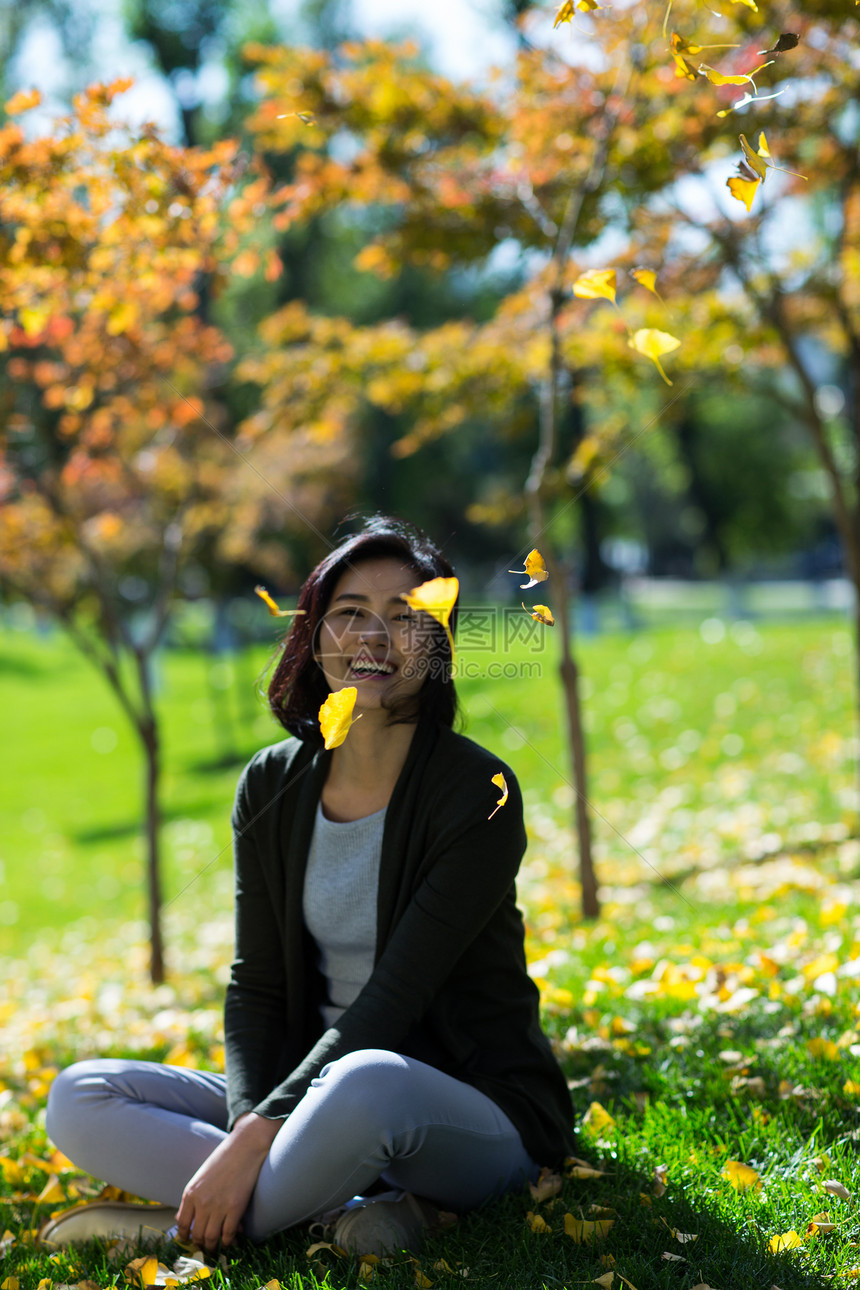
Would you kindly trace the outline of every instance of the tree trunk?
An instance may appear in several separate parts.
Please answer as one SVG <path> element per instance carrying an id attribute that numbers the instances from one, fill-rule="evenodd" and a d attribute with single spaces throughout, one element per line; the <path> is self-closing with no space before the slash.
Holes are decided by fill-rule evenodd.
<path id="1" fill-rule="evenodd" d="M 159 852 L 160 828 L 159 780 L 160 774 L 160 744 L 157 720 L 152 713 L 138 728 L 145 751 L 145 820 L 147 883 L 151 947 L 150 974 L 153 984 L 161 984 L 165 978 L 164 953 L 161 926 L 161 905 L 160 856 Z"/>
<path id="2" fill-rule="evenodd" d="M 583 917 L 596 920 L 600 912 L 597 883 L 592 856 L 591 822 L 588 808 L 587 755 L 578 684 L 579 673 L 573 652 L 569 609 L 564 595 L 558 609 L 562 626 L 562 655 L 559 672 L 564 692 L 575 797 L 574 806 L 574 820 L 579 843 L 580 859 L 579 866 Z"/>

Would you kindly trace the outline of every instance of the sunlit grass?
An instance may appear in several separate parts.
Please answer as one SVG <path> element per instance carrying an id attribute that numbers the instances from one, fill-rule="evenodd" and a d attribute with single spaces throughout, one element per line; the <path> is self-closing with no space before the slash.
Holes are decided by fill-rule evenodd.
<path id="1" fill-rule="evenodd" d="M 594 1179 L 565 1178 L 560 1196 L 541 1204 L 526 1193 L 465 1218 L 420 1257 L 421 1273 L 441 1287 L 468 1282 L 532 1288 L 581 1285 L 614 1270 L 640 1290 L 652 1287 L 815 1287 L 851 1285 L 860 1263 L 853 1195 L 860 1189 L 860 877 L 850 643 L 844 623 L 834 621 L 778 627 L 731 626 L 602 638 L 582 643 L 596 841 L 605 907 L 597 924 L 581 924 L 569 823 L 571 798 L 549 635 L 541 654 L 521 642 L 502 662 L 540 662 L 541 677 L 462 677 L 468 733 L 511 763 L 525 790 L 531 842 L 520 888 L 528 920 L 530 969 L 541 985 L 546 1022 L 570 1081 L 582 1156 L 604 1172 Z M 0 696 L 15 739 L 5 747 L 3 943 L 19 951 L 0 966 L 0 1154 L 24 1165 L 0 1178 L 0 1231 L 9 1230 L 0 1277 L 18 1276 L 21 1290 L 90 1280 L 104 1288 L 122 1281 L 122 1268 L 95 1245 L 52 1263 L 26 1236 L 57 1205 L 57 1187 L 72 1200 L 87 1180 L 62 1171 L 43 1204 L 34 1202 L 52 1176 L 41 1112 L 55 1069 L 75 1056 L 123 1053 L 217 1068 L 221 1061 L 221 996 L 230 953 L 230 870 L 227 819 L 238 768 L 253 750 L 279 733 L 253 699 L 253 680 L 266 660 L 264 649 L 228 663 L 193 653 L 168 655 L 162 670 L 170 984 L 154 991 L 147 985 L 136 751 L 106 690 L 61 643 L 7 635 L 0 642 Z M 272 1279 L 311 1290 L 325 1275 L 305 1258 L 306 1233 L 292 1233 L 259 1250 L 241 1246 L 214 1278 L 251 1290 Z M 589 1220 L 593 1206 L 615 1209 L 614 1224 L 599 1245 L 577 1245 L 565 1231 L 565 1214 Z M 359 1264 L 323 1254 L 332 1287 L 362 1284 Z M 416 1264 L 405 1261 L 376 1272 L 380 1286 L 414 1287 Z M 738 1192 L 724 1173 L 731 1160 L 755 1169 L 760 1185 Z M 794 1230 L 799 1247 L 774 1253 L 769 1242 Z M 532 1232 L 526 1213 L 541 1213 L 550 1231 Z M 463 648 L 461 657 L 486 669 L 487 655 Z"/>

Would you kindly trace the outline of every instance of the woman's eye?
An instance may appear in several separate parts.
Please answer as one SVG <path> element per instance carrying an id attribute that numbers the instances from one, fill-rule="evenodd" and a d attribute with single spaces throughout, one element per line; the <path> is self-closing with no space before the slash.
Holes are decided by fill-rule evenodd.
<path id="1" fill-rule="evenodd" d="M 361 613 L 360 609 L 353 607 L 345 607 L 340 610 L 341 616 L 354 617 L 358 617 Z"/>

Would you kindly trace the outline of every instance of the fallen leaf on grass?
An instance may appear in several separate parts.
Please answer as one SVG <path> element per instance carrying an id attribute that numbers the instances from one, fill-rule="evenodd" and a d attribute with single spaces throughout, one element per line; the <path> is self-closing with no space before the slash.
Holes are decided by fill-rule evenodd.
<path id="1" fill-rule="evenodd" d="M 618 1212 L 614 1208 L 593 1203 L 588 1206 L 588 1213 L 592 1219 L 613 1219 L 618 1216 Z"/>
<path id="2" fill-rule="evenodd" d="M 736 1190 L 759 1189 L 762 1185 L 760 1176 L 757 1171 L 739 1161 L 730 1160 L 726 1164 L 720 1176 L 729 1181 Z"/>
<path id="3" fill-rule="evenodd" d="M 551 1227 L 539 1213 L 528 1211 L 526 1217 L 526 1221 L 532 1232 L 539 1234 L 546 1234 L 552 1231 Z"/>
<path id="4" fill-rule="evenodd" d="M 332 1253 L 337 1257 L 347 1257 L 347 1251 L 342 1247 L 333 1243 L 323 1242 L 318 1242 L 310 1246 L 305 1252 L 307 1258 L 312 1258 L 321 1251 L 325 1250 Z"/>
<path id="5" fill-rule="evenodd" d="M 834 1041 L 821 1037 L 817 1037 L 807 1041 L 806 1044 L 807 1049 L 812 1056 L 834 1061 L 839 1059 L 840 1055 L 840 1051 L 837 1045 Z"/>
<path id="6" fill-rule="evenodd" d="M 664 1165 L 659 1165 L 654 1168 L 652 1179 L 652 1192 L 654 1196 L 659 1197 L 663 1195 L 667 1189 L 668 1168 Z"/>
<path id="7" fill-rule="evenodd" d="M 560 1175 L 554 1172 L 549 1167 L 544 1167 L 540 1172 L 537 1182 L 528 1184 L 530 1192 L 534 1200 L 541 1203 L 556 1195 L 562 1189 L 563 1181 Z"/>
<path id="8" fill-rule="evenodd" d="M 686 1262 L 686 1259 L 682 1256 L 669 1252 L 663 1252 L 661 1256 L 662 1260 L 678 1262 Z"/>
<path id="9" fill-rule="evenodd" d="M 611 1290 L 615 1276 L 614 1272 L 610 1270 L 599 1277 L 593 1279 L 592 1283 L 602 1287 L 605 1290 Z"/>
<path id="10" fill-rule="evenodd" d="M 614 1224 L 614 1220 L 604 1220 L 592 1221 L 575 1218 L 571 1213 L 566 1213 L 564 1217 L 565 1234 L 570 1237 L 576 1244 L 583 1244 L 598 1240 L 604 1239 Z"/>
<path id="11" fill-rule="evenodd" d="M 609 1112 L 599 1103 L 599 1102 L 593 1101 L 583 1117 L 582 1124 L 594 1132 L 599 1134 L 605 1131 L 614 1129 L 616 1122 Z"/>
<path id="12" fill-rule="evenodd" d="M 20 1284 L 19 1279 L 13 1276 L 9 1276 L 0 1283 L 0 1290 L 19 1290 Z"/>
<path id="13" fill-rule="evenodd" d="M 670 1226 L 665 1219 L 661 1217 L 661 1221 L 665 1227 L 669 1230 L 670 1234 L 680 1243 L 684 1244 L 698 1240 L 698 1234 L 692 1234 L 680 1232 L 679 1230 Z"/>
<path id="14" fill-rule="evenodd" d="M 842 1200 L 849 1201 L 852 1199 L 852 1194 L 846 1189 L 842 1183 L 837 1180 L 831 1179 L 822 1181 L 823 1188 L 831 1194 Z"/>
<path id="15" fill-rule="evenodd" d="M 379 1256 L 371 1254 L 366 1254 L 361 1257 L 359 1268 L 359 1280 L 367 1281 L 376 1278 L 377 1274 L 377 1266 L 380 1261 Z"/>
<path id="16" fill-rule="evenodd" d="M 768 1246 L 772 1253 L 777 1253 L 784 1250 L 796 1248 L 802 1244 L 802 1240 L 799 1234 L 793 1229 L 788 1231 L 774 1236 L 769 1241 Z"/>
<path id="17" fill-rule="evenodd" d="M 806 1229 L 806 1235 L 814 1235 L 820 1233 L 825 1234 L 835 1230 L 838 1225 L 831 1221 L 830 1214 L 826 1212 L 822 1212 L 814 1216 L 809 1222 Z"/>

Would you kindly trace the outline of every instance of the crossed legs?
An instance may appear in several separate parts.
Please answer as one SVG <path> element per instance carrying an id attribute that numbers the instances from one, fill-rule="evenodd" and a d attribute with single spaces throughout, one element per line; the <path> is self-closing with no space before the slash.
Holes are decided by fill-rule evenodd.
<path id="1" fill-rule="evenodd" d="M 423 1063 L 378 1048 L 354 1052 L 326 1066 L 276 1135 L 244 1217 L 245 1234 L 257 1242 L 346 1202 L 381 1178 L 389 1185 L 422 1195 L 444 1208 L 466 1210 L 521 1184 L 537 1171 L 509 1118 L 485 1094 Z M 178 1207 L 186 1183 L 226 1135 L 227 1112 L 224 1076 L 139 1061 L 105 1059 L 78 1063 L 58 1075 L 49 1098 L 47 1126 L 50 1137 L 79 1167 L 134 1194 Z"/>

